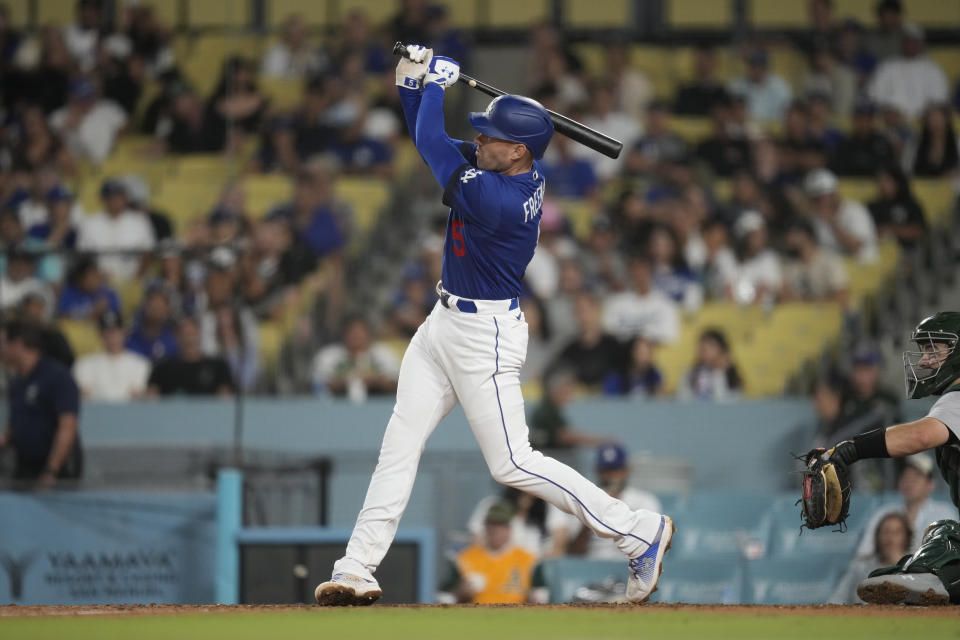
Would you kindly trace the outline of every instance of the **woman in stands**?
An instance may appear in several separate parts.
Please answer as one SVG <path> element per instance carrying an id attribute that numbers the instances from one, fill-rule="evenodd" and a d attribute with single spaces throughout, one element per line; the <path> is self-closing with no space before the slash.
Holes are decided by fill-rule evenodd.
<path id="1" fill-rule="evenodd" d="M 873 553 L 853 558 L 846 572 L 839 582 L 829 600 L 829 604 L 864 604 L 857 594 L 857 586 L 864 576 L 878 567 L 895 565 L 901 558 L 909 552 L 913 533 L 908 519 L 902 512 L 894 512 L 883 517 L 878 523 L 873 536 L 874 540 Z"/>
<path id="2" fill-rule="evenodd" d="M 957 172 L 960 167 L 960 153 L 957 136 L 953 126 L 949 105 L 935 104 L 927 107 L 924 113 L 921 137 L 913 162 L 913 173 L 919 177 L 938 177 Z"/>

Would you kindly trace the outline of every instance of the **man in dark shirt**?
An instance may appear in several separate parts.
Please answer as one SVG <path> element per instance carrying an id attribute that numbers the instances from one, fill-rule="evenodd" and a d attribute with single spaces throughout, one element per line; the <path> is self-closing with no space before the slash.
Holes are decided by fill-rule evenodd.
<path id="1" fill-rule="evenodd" d="M 38 327 L 19 321 L 12 321 L 5 326 L 3 349 L 4 362 L 13 370 L 14 376 L 8 390 L 8 428 L 0 438 L 0 447 L 11 446 L 16 454 L 15 479 L 35 481 L 38 487 L 50 487 L 60 478 L 78 478 L 81 471 L 81 458 L 78 435 L 79 393 L 78 388 L 70 373 L 63 365 L 42 355 L 42 338 Z"/>
<path id="2" fill-rule="evenodd" d="M 733 102 L 726 98 L 715 103 L 711 111 L 713 130 L 711 136 L 704 140 L 697 146 L 696 155 L 700 160 L 704 161 L 717 176 L 729 177 L 738 171 L 750 167 L 752 163 L 752 151 L 748 141 L 739 130 L 733 118 Z"/>
<path id="3" fill-rule="evenodd" d="M 41 349 L 44 356 L 59 362 L 69 369 L 73 366 L 75 355 L 69 343 L 61 330 L 55 325 L 47 321 L 48 313 L 48 302 L 42 294 L 32 292 L 25 295 L 19 306 L 19 316 L 23 321 L 37 326 L 40 332 L 41 342 Z"/>
<path id="4" fill-rule="evenodd" d="M 694 55 L 693 63 L 694 69 L 694 79 L 680 87 L 675 98 L 673 110 L 676 115 L 703 117 L 709 115 L 715 105 L 726 98 L 726 91 L 723 85 L 716 76 L 716 56 L 713 48 L 704 46 L 697 49 Z"/>
<path id="5" fill-rule="evenodd" d="M 599 303 L 591 293 L 580 293 L 575 300 L 575 312 L 579 328 L 579 335 L 563 348 L 549 369 L 568 368 L 575 376 L 578 383 L 589 386 L 600 386 L 608 374 L 622 369 L 625 362 L 624 347 L 617 339 L 604 332 L 601 325 L 601 315 Z"/>
<path id="6" fill-rule="evenodd" d="M 839 175 L 861 177 L 874 176 L 880 168 L 891 161 L 895 155 L 894 150 L 888 139 L 875 128 L 875 112 L 873 104 L 862 102 L 855 106 L 852 130 L 851 135 L 843 140 L 836 146 L 830 164 L 833 171 Z"/>
<path id="7" fill-rule="evenodd" d="M 200 347 L 200 335 L 197 320 L 191 317 L 185 317 L 180 323 L 178 330 L 178 356 L 163 360 L 155 365 L 149 379 L 147 394 L 154 397 L 161 395 L 231 395 L 234 390 L 234 383 L 227 363 L 222 357 L 204 355 Z"/>

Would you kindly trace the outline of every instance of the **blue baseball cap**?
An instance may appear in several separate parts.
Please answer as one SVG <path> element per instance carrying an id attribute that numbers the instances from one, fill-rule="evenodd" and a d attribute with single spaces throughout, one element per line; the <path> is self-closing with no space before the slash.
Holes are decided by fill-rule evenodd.
<path id="1" fill-rule="evenodd" d="M 605 471 L 618 470 L 627 466 L 627 461 L 628 457 L 627 450 L 621 445 L 617 443 L 609 443 L 600 446 L 597 450 L 596 469 L 599 471 Z"/>
<path id="2" fill-rule="evenodd" d="M 72 201 L 73 197 L 69 190 L 59 184 L 47 191 L 45 197 L 46 201 L 50 203 L 67 202 Z"/>

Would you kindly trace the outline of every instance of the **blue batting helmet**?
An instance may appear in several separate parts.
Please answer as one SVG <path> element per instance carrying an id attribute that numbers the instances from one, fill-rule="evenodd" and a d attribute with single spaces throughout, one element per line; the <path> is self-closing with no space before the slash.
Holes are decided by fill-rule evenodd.
<path id="1" fill-rule="evenodd" d="M 493 99 L 484 112 L 471 112 L 468 117 L 472 126 L 480 132 L 490 136 L 522 144 L 528 147 L 535 158 L 542 158 L 554 130 L 552 119 L 544 107 L 537 101 L 521 96 L 506 94 Z"/>

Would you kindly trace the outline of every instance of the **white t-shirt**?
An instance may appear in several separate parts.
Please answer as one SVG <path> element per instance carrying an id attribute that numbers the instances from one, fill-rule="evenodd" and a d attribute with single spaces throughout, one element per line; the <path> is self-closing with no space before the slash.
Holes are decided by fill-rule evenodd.
<path id="1" fill-rule="evenodd" d="M 104 352 L 89 354 L 80 358 L 74 365 L 74 374 L 78 384 L 84 395 L 90 399 L 111 402 L 120 402 L 129 401 L 146 390 L 150 369 L 150 362 L 141 355 L 127 350 L 115 355 Z"/>
<path id="2" fill-rule="evenodd" d="M 585 125 L 623 142 L 624 148 L 628 149 L 632 148 L 633 144 L 642 134 L 643 130 L 636 120 L 621 112 L 612 112 L 603 117 L 589 116 L 584 119 Z M 571 151 L 574 156 L 590 162 L 598 179 L 602 181 L 609 180 L 618 174 L 627 154 L 623 154 L 617 159 L 610 158 L 594 151 L 583 145 L 573 145 Z"/>
<path id="3" fill-rule="evenodd" d="M 52 114 L 49 120 L 50 126 L 62 136 L 72 152 L 82 158 L 91 160 L 98 164 L 104 161 L 111 153 L 117 133 L 127 124 L 127 116 L 121 107 L 109 100 L 99 100 L 83 118 L 75 129 L 66 130 L 67 107 L 63 107 Z"/>
<path id="4" fill-rule="evenodd" d="M 568 543 L 578 536 L 584 526 L 576 516 L 564 512 L 553 505 L 549 505 L 547 516 L 547 529 L 550 536 L 555 536 L 559 530 L 564 530 Z M 662 511 L 661 503 L 654 494 L 631 487 L 626 487 L 619 498 L 623 502 L 634 511 L 642 509 L 658 513 Z M 593 534 L 589 540 L 586 557 L 593 559 L 618 559 L 623 557 L 623 553 L 618 549 L 613 539 L 609 538 L 602 538 Z"/>
<path id="5" fill-rule="evenodd" d="M 856 201 L 843 200 L 837 213 L 839 226 L 863 243 L 855 256 L 861 263 L 871 263 L 876 261 L 878 256 L 876 227 L 873 219 L 866 207 Z M 847 253 L 829 224 L 818 217 L 813 220 L 819 243 L 822 247 L 836 252 L 842 255 Z"/>
<path id="6" fill-rule="evenodd" d="M 359 374 L 364 373 L 376 373 L 395 380 L 399 374 L 399 363 L 393 351 L 388 345 L 377 342 L 355 360 L 351 360 L 350 353 L 344 345 L 337 343 L 322 348 L 315 356 L 312 369 L 313 373 L 312 377 L 315 388 L 321 388 L 329 380 L 344 375 L 348 375 L 347 394 L 352 398 L 358 400 L 365 398 L 368 392 Z"/>
<path id="7" fill-rule="evenodd" d="M 868 94 L 876 104 L 894 106 L 909 119 L 919 118 L 926 107 L 932 103 L 944 103 L 948 101 L 949 89 L 945 74 L 938 64 L 924 55 L 913 58 L 896 58 L 883 62 L 876 71 L 868 87 Z"/>
<path id="8" fill-rule="evenodd" d="M 271 46 L 264 55 L 261 66 L 261 73 L 267 77 L 277 77 L 294 78 L 303 77 L 320 71 L 323 67 L 323 61 L 316 49 L 309 48 L 294 53 L 284 42 L 278 42 Z"/>
<path id="9" fill-rule="evenodd" d="M 604 330 L 623 342 L 638 336 L 643 336 L 654 342 L 663 343 L 673 342 L 679 337 L 680 323 L 678 310 L 675 303 L 658 290 L 651 290 L 646 296 L 632 291 L 621 292 L 610 296 L 604 306 L 602 322 Z"/>
<path id="10" fill-rule="evenodd" d="M 85 217 L 78 226 L 78 247 L 83 250 L 92 251 L 121 250 L 152 250 L 155 245 L 154 232 L 146 215 L 139 211 L 128 210 L 115 217 L 100 213 Z M 141 260 L 139 255 L 101 255 L 98 260 L 99 266 L 111 277 L 120 281 L 132 279 L 136 274 Z"/>
<path id="11" fill-rule="evenodd" d="M 756 289 L 764 288 L 768 297 L 778 295 L 782 287 L 783 280 L 779 257 L 775 252 L 769 249 L 765 249 L 755 256 L 737 264 L 736 268 L 727 284 L 731 287 L 735 301 L 747 303 L 755 301 Z"/>

